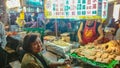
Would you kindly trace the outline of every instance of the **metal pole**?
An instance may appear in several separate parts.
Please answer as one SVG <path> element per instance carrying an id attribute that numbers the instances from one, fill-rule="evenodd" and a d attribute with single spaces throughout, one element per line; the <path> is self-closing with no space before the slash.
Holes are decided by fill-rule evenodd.
<path id="1" fill-rule="evenodd" d="M 56 19 L 54 25 L 55 23 L 55 33 L 57 39 L 58 37 L 58 28 L 57 21 Z"/>

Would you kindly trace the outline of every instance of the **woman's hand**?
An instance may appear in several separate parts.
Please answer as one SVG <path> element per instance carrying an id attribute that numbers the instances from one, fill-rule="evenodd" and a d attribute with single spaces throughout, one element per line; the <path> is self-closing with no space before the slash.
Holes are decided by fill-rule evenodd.
<path id="1" fill-rule="evenodd" d="M 84 44 L 82 40 L 79 40 L 80 45 L 84 45 Z"/>
<path id="2" fill-rule="evenodd" d="M 63 66 L 69 64 L 71 64 L 71 61 L 68 59 L 65 60 L 65 61 L 61 63 L 62 62 L 56 62 L 49 65 L 50 67 L 51 68 L 57 68 L 59 66 Z"/>
<path id="3" fill-rule="evenodd" d="M 96 40 L 94 40 L 94 45 L 97 45 L 98 43 L 98 41 Z"/>
<path id="4" fill-rule="evenodd" d="M 59 66 L 63 66 L 71 63 L 72 62 L 68 59 L 67 59 L 63 62 L 59 62 L 51 63 L 50 66 L 49 64 L 50 68 L 57 68 Z"/>

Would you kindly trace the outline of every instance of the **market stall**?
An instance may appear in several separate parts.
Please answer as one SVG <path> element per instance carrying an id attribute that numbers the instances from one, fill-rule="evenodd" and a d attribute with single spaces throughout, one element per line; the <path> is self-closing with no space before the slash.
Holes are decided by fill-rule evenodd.
<path id="1" fill-rule="evenodd" d="M 15 29 L 10 23 L 11 29 L 11 31 L 7 32 L 7 41 L 8 43 L 5 49 L 6 53 L 10 53 L 17 52 L 17 49 L 22 48 L 22 42 L 25 35 L 29 33 L 38 33 L 41 37 L 42 42 L 43 44 L 43 48 L 45 48 L 47 52 L 48 51 L 56 55 L 57 55 L 57 60 L 62 59 L 66 59 L 68 56 L 70 60 L 71 58 L 72 64 L 70 65 L 74 67 L 76 65 L 72 65 L 75 61 L 72 59 L 80 60 L 80 62 L 79 66 L 81 66 L 82 62 L 84 64 L 86 63 L 95 67 L 106 68 L 113 68 L 120 64 L 119 62 L 120 60 L 120 41 L 118 40 L 112 40 L 114 39 L 113 34 L 115 31 L 114 29 L 108 28 L 103 28 L 105 35 L 104 33 L 104 37 L 105 39 L 97 41 L 103 44 L 99 44 L 95 45 L 93 41 L 89 43 L 83 44 L 79 41 L 78 40 L 77 32 L 81 23 L 86 23 L 87 20 L 91 20 L 91 22 L 95 21 L 95 23 L 99 23 L 100 24 L 108 18 L 107 16 L 108 12 L 108 1 L 106 0 L 44 0 L 44 4 L 43 5 L 43 0 L 23 0 L 25 2 L 20 4 L 20 2 L 21 0 L 16 0 L 17 1 L 11 0 L 7 0 L 6 5 L 7 3 L 7 10 L 9 10 L 8 12 L 11 13 L 10 10 L 13 10 L 13 9 L 18 12 L 18 9 L 19 11 L 22 9 L 19 9 L 22 5 L 22 7 L 24 11 L 20 16 L 21 17 L 22 16 L 24 20 L 26 15 L 26 19 L 27 17 L 31 16 L 31 12 L 41 12 L 41 9 L 42 11 L 44 6 L 44 12 L 42 13 L 38 13 L 38 15 L 36 15 L 36 18 L 39 19 L 35 22 L 39 22 L 40 19 L 40 23 L 41 24 L 37 23 L 35 28 L 30 28 L 29 25 L 26 29 L 25 24 L 20 23 L 19 17 L 16 21 L 18 26 Z M 100 32 L 99 33 L 96 27 L 96 33 L 92 32 L 91 31 L 91 35 L 93 34 L 97 35 L 97 31 L 99 34 Z M 46 27 L 49 27 L 48 32 L 52 32 L 50 36 L 49 33 L 47 35 L 47 31 Z M 85 33 L 83 30 L 83 33 L 90 35 L 90 32 L 87 32 L 87 29 Z M 30 15 L 29 13 L 24 15 L 24 12 L 30 12 Z M 49 23 L 45 20 L 47 19 L 50 21 Z M 44 21 L 42 25 L 41 23 L 41 21 Z M 76 22 L 74 22 L 70 20 L 74 20 Z M 76 40 L 71 40 L 74 38 Z M 105 40 L 107 37 L 107 40 L 105 41 Z M 104 43 L 102 42 L 104 41 L 106 42 Z M 40 28 L 41 26 L 43 27 L 41 28 Z M 75 35 L 74 36 L 74 37 L 71 36 Z M 21 55 L 22 54 L 18 55 L 21 56 Z M 12 5 L 15 4 L 14 6 Z M 53 34 L 54 32 L 54 35 L 52 35 Z M 52 20 L 53 18 L 53 22 Z M 73 53 L 72 51 L 73 49 Z"/>
<path id="2" fill-rule="evenodd" d="M 97 20 L 102 20 L 101 22 L 107 18 L 107 12 L 108 2 L 105 0 L 60 0 L 62 1 L 54 0 L 55 1 L 51 0 L 45 0 L 44 3 L 45 1 L 44 8 L 45 6 L 44 14 L 45 12 L 45 17 L 49 19 L 54 19 L 56 20 L 55 23 L 55 29 L 56 35 L 53 37 L 54 36 L 50 37 L 52 36 L 48 37 L 51 39 L 46 41 L 46 39 L 44 39 L 45 41 L 45 43 L 43 44 L 47 45 L 48 48 L 52 48 L 49 50 L 53 50 L 51 51 L 58 54 L 65 55 L 68 51 L 69 53 L 72 48 L 73 50 L 73 46 L 77 46 L 75 44 L 71 44 L 71 42 L 75 42 L 77 41 L 72 41 L 70 40 L 71 41 L 68 40 L 66 41 L 67 37 L 69 39 L 69 37 L 64 36 L 64 39 L 63 36 L 58 36 L 58 28 L 59 24 L 58 26 L 59 22 L 58 23 L 57 19 L 77 19 L 75 20 L 81 19 L 90 20 L 88 19 L 96 21 Z M 67 46 L 63 46 L 67 44 L 68 42 Z M 73 56 L 73 54 L 70 55 Z M 88 59 L 88 57 L 85 58 Z M 80 43 L 79 45 L 81 46 Z M 64 42 L 65 42 L 66 42 L 65 44 Z M 84 51 L 86 51 L 85 49 Z M 63 39 L 60 39 L 61 38 Z"/>

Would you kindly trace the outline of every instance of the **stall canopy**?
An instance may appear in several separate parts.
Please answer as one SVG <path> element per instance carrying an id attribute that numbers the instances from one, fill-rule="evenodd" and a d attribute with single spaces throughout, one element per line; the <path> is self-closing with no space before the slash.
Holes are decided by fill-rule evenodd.
<path id="1" fill-rule="evenodd" d="M 62 18 L 66 19 L 64 18 L 77 19 L 94 19 L 107 18 L 107 17 L 108 1 L 106 0 L 45 0 L 44 3 L 45 1 L 44 5 L 45 9 L 44 7 L 45 10 L 44 10 L 46 18 Z"/>

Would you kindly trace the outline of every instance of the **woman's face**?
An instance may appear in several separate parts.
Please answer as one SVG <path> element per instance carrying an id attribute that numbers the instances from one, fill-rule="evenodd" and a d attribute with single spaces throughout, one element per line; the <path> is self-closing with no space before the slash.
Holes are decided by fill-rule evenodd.
<path id="1" fill-rule="evenodd" d="M 89 26 L 93 24 L 93 21 L 91 20 L 87 20 L 88 24 L 87 25 Z"/>
<path id="2" fill-rule="evenodd" d="M 39 37 L 37 37 L 36 41 L 32 43 L 32 49 L 33 53 L 38 53 L 38 52 L 42 51 L 42 43 Z"/>

